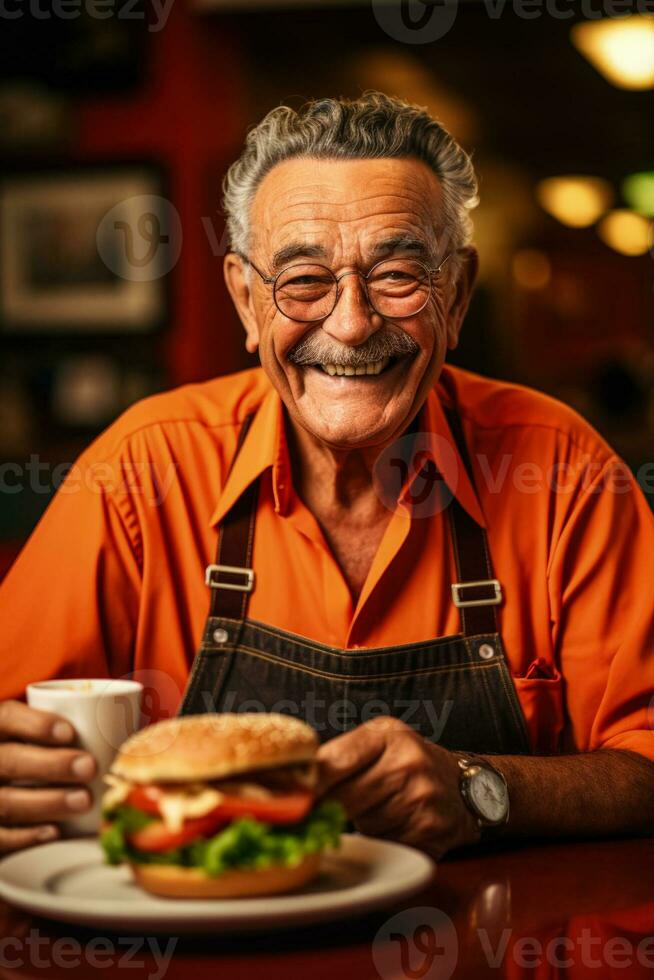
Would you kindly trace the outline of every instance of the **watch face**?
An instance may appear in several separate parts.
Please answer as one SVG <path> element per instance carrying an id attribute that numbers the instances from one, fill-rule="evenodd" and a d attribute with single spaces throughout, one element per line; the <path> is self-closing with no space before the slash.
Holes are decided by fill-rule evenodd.
<path id="1" fill-rule="evenodd" d="M 506 816 L 508 800 L 507 788 L 501 778 L 491 771 L 481 768 L 471 779 L 468 790 L 472 802 L 484 819 L 494 822 L 499 822 Z"/>

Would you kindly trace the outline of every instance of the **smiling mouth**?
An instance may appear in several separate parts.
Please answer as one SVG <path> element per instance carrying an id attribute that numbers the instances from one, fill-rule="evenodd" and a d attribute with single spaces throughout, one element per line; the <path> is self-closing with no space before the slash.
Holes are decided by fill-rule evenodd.
<path id="1" fill-rule="evenodd" d="M 405 360 L 405 358 L 391 357 L 385 357 L 379 360 L 355 366 L 330 363 L 316 363 L 306 366 L 332 377 L 375 377 L 390 370 L 401 360 Z"/>

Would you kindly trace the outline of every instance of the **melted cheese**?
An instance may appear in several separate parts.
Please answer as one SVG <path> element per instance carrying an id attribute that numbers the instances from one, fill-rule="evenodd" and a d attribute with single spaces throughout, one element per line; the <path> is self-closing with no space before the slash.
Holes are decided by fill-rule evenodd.
<path id="1" fill-rule="evenodd" d="M 103 779 L 109 784 L 109 788 L 105 792 L 102 799 L 102 808 L 105 810 L 110 810 L 118 806 L 124 801 L 130 790 L 130 784 L 118 777 L 108 773 Z"/>
<path id="2" fill-rule="evenodd" d="M 175 831 L 181 828 L 185 819 L 200 817 L 211 811 L 222 801 L 224 794 L 201 783 L 190 783 L 179 790 L 161 790 L 157 797 L 162 819 L 169 830 Z M 103 797 L 103 809 L 112 809 L 124 802 L 134 784 L 128 782 L 109 773 L 104 780 L 110 785 Z"/>
<path id="3" fill-rule="evenodd" d="M 201 784 L 193 784 L 178 791 L 164 790 L 158 798 L 161 815 L 168 830 L 177 831 L 182 827 L 184 820 L 201 817 L 208 813 L 221 803 L 225 796 L 237 796 L 245 799 L 260 800 L 269 799 L 273 795 L 267 788 L 251 783 L 237 783 L 221 782 L 219 789 Z"/>
<path id="4" fill-rule="evenodd" d="M 215 808 L 223 800 L 223 794 L 211 788 L 206 787 L 202 788 L 194 787 L 190 789 L 175 791 L 165 791 L 157 798 L 161 816 L 168 830 L 175 831 L 181 829 L 185 819 L 202 817 Z"/>

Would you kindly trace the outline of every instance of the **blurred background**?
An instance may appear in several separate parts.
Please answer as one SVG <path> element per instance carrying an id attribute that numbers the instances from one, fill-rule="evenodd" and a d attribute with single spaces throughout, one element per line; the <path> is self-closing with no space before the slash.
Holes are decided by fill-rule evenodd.
<path id="1" fill-rule="evenodd" d="M 579 10 L 561 0 L 464 0 L 427 6 L 421 0 L 302 3 L 289 0 L 12 0 L 0 15 L 0 570 L 3 574 L 81 449 L 129 404 L 151 392 L 244 368 L 257 362 L 244 351 L 240 327 L 223 284 L 222 261 L 227 242 L 219 195 L 222 176 L 241 148 L 246 129 L 280 101 L 299 106 L 307 97 L 355 94 L 373 86 L 427 106 L 473 155 L 480 179 L 481 206 L 473 213 L 481 259 L 481 279 L 453 362 L 484 374 L 532 385 L 570 403 L 595 425 L 628 461 L 654 505 L 654 276 L 652 222 L 654 215 L 654 16 L 628 14 L 589 0 Z"/>

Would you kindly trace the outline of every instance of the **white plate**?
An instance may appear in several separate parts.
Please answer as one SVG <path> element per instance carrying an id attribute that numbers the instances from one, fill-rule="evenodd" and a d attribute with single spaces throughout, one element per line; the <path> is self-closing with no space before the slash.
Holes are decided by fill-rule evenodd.
<path id="1" fill-rule="evenodd" d="M 354 834 L 343 834 L 341 849 L 324 854 L 321 875 L 298 891 L 287 895 L 233 899 L 172 899 L 149 895 L 136 885 L 127 866 L 106 866 L 98 839 L 61 840 L 23 850 L 0 860 L 0 897 L 15 906 L 49 918 L 84 925 L 98 925 L 132 931 L 147 929 L 174 934 L 272 929 L 329 920 L 357 914 L 399 901 L 430 883 L 435 865 L 426 855 L 406 846 Z"/>

